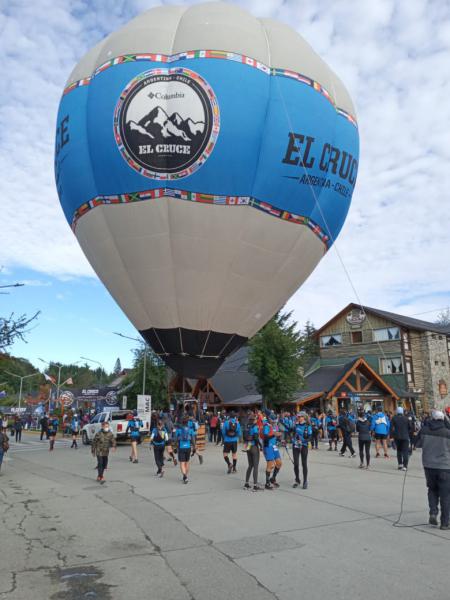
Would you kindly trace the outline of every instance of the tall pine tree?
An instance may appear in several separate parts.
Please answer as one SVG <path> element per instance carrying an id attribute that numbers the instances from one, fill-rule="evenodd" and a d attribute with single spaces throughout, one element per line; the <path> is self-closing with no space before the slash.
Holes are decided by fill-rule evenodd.
<path id="1" fill-rule="evenodd" d="M 121 371 L 122 373 L 122 368 L 120 358 L 117 358 L 116 362 L 115 363 L 113 371 L 115 375 L 120 375 Z"/>

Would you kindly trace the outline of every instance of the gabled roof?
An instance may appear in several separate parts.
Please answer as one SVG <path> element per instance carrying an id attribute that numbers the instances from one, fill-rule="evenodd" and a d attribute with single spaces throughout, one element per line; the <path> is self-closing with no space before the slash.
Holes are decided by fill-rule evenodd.
<path id="1" fill-rule="evenodd" d="M 396 400 L 400 397 L 391 387 L 367 362 L 363 357 L 356 358 L 344 365 L 326 366 L 320 367 L 305 378 L 306 391 L 310 396 L 321 393 L 329 398 L 333 397 L 337 391 L 353 373 L 357 369 L 363 371 L 387 394 L 393 396 Z"/>
<path id="2" fill-rule="evenodd" d="M 349 312 L 353 309 L 362 309 L 366 313 L 378 316 L 392 322 L 398 326 L 419 331 L 429 331 L 445 335 L 450 335 L 450 326 L 446 325 L 440 325 L 435 323 L 417 319 L 391 312 L 360 305 L 354 303 L 350 303 L 331 319 L 315 332 L 315 336 L 320 335 L 322 331 L 328 327 L 331 323 L 344 314 Z"/>
<path id="3" fill-rule="evenodd" d="M 256 378 L 252 374 L 248 372 L 248 348 L 244 346 L 228 357 L 218 371 L 210 380 L 211 384 L 216 391 L 225 403 L 250 395 L 258 393 L 256 387 Z"/>

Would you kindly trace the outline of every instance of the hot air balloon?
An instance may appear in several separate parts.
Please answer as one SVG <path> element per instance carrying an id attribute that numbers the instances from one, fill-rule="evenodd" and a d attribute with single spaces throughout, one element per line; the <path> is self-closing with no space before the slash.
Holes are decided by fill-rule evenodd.
<path id="1" fill-rule="evenodd" d="M 187 6 L 164 6 L 147 11 L 101 41 L 83 57 L 70 76 L 60 101 L 56 137 L 55 173 L 61 205 L 83 251 L 105 286 L 154 351 L 179 374 L 191 377 L 210 377 L 230 354 L 254 335 L 285 303 L 310 274 L 338 235 L 348 211 L 358 168 L 358 130 L 352 101 L 340 80 L 295 30 L 271 19 L 257 19 L 239 7 L 221 2 Z"/>

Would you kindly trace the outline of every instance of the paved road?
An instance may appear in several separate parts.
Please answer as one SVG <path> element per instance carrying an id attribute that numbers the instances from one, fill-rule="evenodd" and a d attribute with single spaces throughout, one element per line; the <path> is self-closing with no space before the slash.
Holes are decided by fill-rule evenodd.
<path id="1" fill-rule="evenodd" d="M 448 600 L 450 534 L 428 526 L 393 528 L 400 506 L 403 474 L 396 469 L 394 460 L 376 459 L 370 472 L 358 470 L 357 459 L 342 458 L 323 449 L 310 454 L 310 490 L 292 490 L 292 466 L 286 457 L 280 477 L 281 489 L 254 493 L 241 489 L 245 455 L 241 452 L 237 474 L 227 476 L 219 448 L 207 447 L 203 467 L 195 459 L 190 484 L 181 485 L 179 470 L 168 463 L 165 479 L 154 478 L 154 463 L 149 451 L 143 448 L 139 465 L 129 464 L 127 446 L 121 446 L 113 457 L 104 487 L 95 482 L 94 462 L 87 447 L 73 451 L 62 441 L 53 454 L 31 433 L 18 448 L 13 444 L 0 477 L 0 513 L 2 520 L 0 544 L 0 599 L 24 600 L 93 598 L 99 600 L 146 597 L 152 600 L 290 600 L 301 597 L 355 600 L 377 598 Z M 406 481 L 403 523 L 412 525 L 427 521 L 426 495 L 419 454 L 415 453 Z"/>

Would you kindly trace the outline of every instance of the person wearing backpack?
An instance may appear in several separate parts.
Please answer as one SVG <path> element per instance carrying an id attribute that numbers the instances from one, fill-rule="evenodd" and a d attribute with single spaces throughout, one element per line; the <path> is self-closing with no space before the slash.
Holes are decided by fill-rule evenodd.
<path id="1" fill-rule="evenodd" d="M 313 413 L 315 414 L 310 418 L 310 423 L 312 431 L 311 448 L 313 450 L 318 450 L 318 442 L 320 430 L 320 421 L 317 415 L 317 413 Z"/>
<path id="2" fill-rule="evenodd" d="M 248 422 L 243 434 L 243 438 L 246 448 L 248 463 L 246 474 L 244 489 L 250 490 L 250 483 L 249 483 L 252 472 L 253 472 L 253 491 L 258 491 L 262 489 L 258 484 L 258 469 L 259 465 L 260 451 L 262 448 L 259 435 L 259 429 L 254 415 L 253 414 L 248 417 Z"/>
<path id="3" fill-rule="evenodd" d="M 6 431 L 0 430 L 0 470 L 2 469 L 1 468 L 4 456 L 7 452 L 9 449 L 9 438 L 7 434 L 6 435 Z"/>
<path id="4" fill-rule="evenodd" d="M 224 442 L 223 451 L 223 456 L 227 466 L 227 473 L 236 472 L 237 462 L 237 449 L 238 443 L 241 433 L 241 426 L 234 412 L 232 413 L 228 419 L 223 423 L 222 432 Z M 228 456 L 231 451 L 232 455 L 232 466 Z"/>
<path id="5" fill-rule="evenodd" d="M 129 458 L 130 462 L 134 463 L 134 464 L 138 463 L 138 459 L 137 446 L 141 439 L 140 428 L 143 427 L 143 422 L 136 415 L 132 415 L 128 422 L 126 430 L 127 435 L 129 432 L 131 443 L 131 454 Z"/>
<path id="6" fill-rule="evenodd" d="M 279 431 L 276 414 L 272 412 L 267 412 L 267 417 L 263 424 L 261 437 L 263 441 L 263 451 L 266 462 L 266 481 L 265 488 L 268 489 L 278 488 L 279 484 L 277 483 L 276 478 L 282 466 L 282 462 L 278 444 L 281 442 L 282 432 Z"/>
<path id="7" fill-rule="evenodd" d="M 328 451 L 332 451 L 332 445 L 334 441 L 334 450 L 337 451 L 338 434 L 337 425 L 337 420 L 335 416 L 331 410 L 329 410 L 325 421 L 326 428 L 328 437 L 329 445 Z"/>
<path id="8" fill-rule="evenodd" d="M 169 440 L 168 434 L 166 430 L 162 421 L 158 421 L 156 427 L 152 430 L 150 438 L 150 446 L 153 446 L 154 455 L 155 463 L 157 467 L 157 471 L 156 476 L 163 477 L 164 473 L 164 454 L 165 446 L 168 444 Z"/>
<path id="9" fill-rule="evenodd" d="M 80 427 L 79 419 L 78 418 L 77 414 L 73 414 L 70 426 L 72 438 L 72 443 L 71 448 L 74 449 L 78 449 L 77 438 L 79 433 Z"/>
<path id="10" fill-rule="evenodd" d="M 384 450 L 384 456 L 387 460 L 390 458 L 388 453 L 387 440 L 389 434 L 390 428 L 390 424 L 389 420 L 387 416 L 380 407 L 374 416 L 372 420 L 371 429 L 375 436 L 376 454 L 376 458 L 380 458 L 380 451 L 382 446 Z"/>
<path id="11" fill-rule="evenodd" d="M 297 488 L 301 483 L 299 475 L 299 460 L 301 456 L 303 480 L 303 489 L 308 489 L 308 468 L 307 464 L 308 452 L 308 442 L 312 439 L 313 431 L 311 425 L 308 424 L 306 412 L 302 411 L 298 413 L 295 426 L 293 427 L 292 446 L 294 465 L 294 470 L 295 480 L 292 488 Z"/>
<path id="12" fill-rule="evenodd" d="M 183 483 L 187 484 L 189 480 L 188 479 L 190 464 L 190 458 L 195 452 L 195 437 L 193 434 L 192 430 L 189 426 L 189 417 L 187 416 L 183 416 L 181 424 L 176 428 L 176 437 L 178 444 L 178 458 L 183 479 Z"/>
<path id="13" fill-rule="evenodd" d="M 48 427 L 49 450 L 49 451 L 53 451 L 54 449 L 55 442 L 58 429 L 59 425 L 59 421 L 57 417 L 53 416 L 49 418 Z"/>

